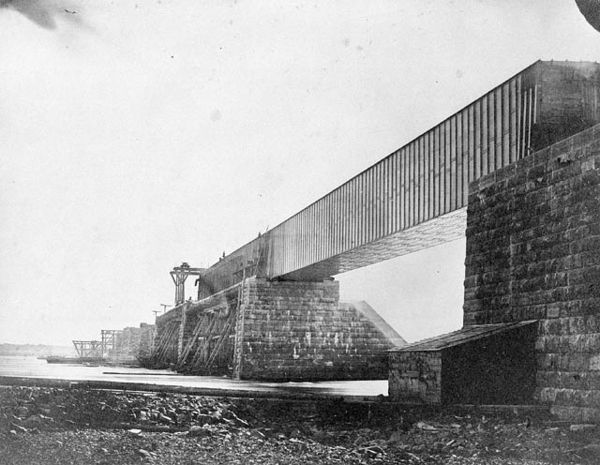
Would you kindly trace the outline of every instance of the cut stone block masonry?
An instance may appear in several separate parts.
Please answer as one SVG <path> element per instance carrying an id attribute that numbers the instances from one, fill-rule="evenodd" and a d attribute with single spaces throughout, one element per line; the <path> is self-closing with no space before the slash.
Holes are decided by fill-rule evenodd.
<path id="1" fill-rule="evenodd" d="M 528 399 L 520 400 L 548 404 L 557 416 L 574 421 L 600 421 L 600 124 L 522 159 L 471 184 L 467 215 L 464 310 L 464 331 L 479 325 L 509 325 L 515 322 L 535 321 L 532 355 L 535 359 L 535 386 Z M 418 383 L 407 389 L 405 364 L 416 363 L 421 356 L 416 347 L 414 352 L 393 353 L 390 377 L 390 394 L 399 400 L 406 391 L 426 402 L 440 402 L 445 398 L 427 390 L 420 393 Z M 477 383 L 477 370 L 469 370 L 469 360 L 462 357 L 463 384 Z M 524 339 L 505 355 L 515 365 L 522 362 L 520 346 L 528 342 Z M 440 385 L 444 385 L 444 370 L 433 363 L 431 370 L 442 374 Z M 493 356 L 493 349 L 480 350 L 480 357 Z M 478 400 L 476 396 L 462 399 L 467 403 Z M 492 363 L 491 368 L 500 372 L 502 366 Z"/>
<path id="2" fill-rule="evenodd" d="M 252 277 L 237 285 L 196 302 L 186 302 L 157 319 L 158 336 L 155 350 L 157 366 L 175 366 L 179 371 L 196 374 L 228 374 L 241 379 L 288 380 L 379 379 L 387 378 L 387 350 L 407 344 L 366 302 L 339 303 L 339 282 L 332 280 L 313 282 L 281 281 Z"/>

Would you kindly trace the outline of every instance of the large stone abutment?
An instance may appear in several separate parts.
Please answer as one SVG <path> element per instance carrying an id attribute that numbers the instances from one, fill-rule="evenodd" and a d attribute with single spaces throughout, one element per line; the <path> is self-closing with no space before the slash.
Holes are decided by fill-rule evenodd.
<path id="1" fill-rule="evenodd" d="M 157 333 L 153 361 L 156 366 L 171 366 L 181 372 L 193 374 L 226 374 L 243 379 L 288 380 L 382 379 L 387 378 L 387 351 L 406 342 L 365 302 L 339 303 L 339 282 L 332 280 L 309 282 L 268 280 L 264 278 L 251 277 L 234 286 L 201 300 L 182 304 L 157 319 Z"/>
<path id="2" fill-rule="evenodd" d="M 398 400 L 408 393 L 424 401 L 444 402 L 457 398 L 456 391 L 470 385 L 478 388 L 459 397 L 461 402 L 470 403 L 480 401 L 479 394 L 497 391 L 498 373 L 502 373 L 520 387 L 521 395 L 508 388 L 494 397 L 496 403 L 514 400 L 547 404 L 556 415 L 569 420 L 600 421 L 600 126 L 595 126 L 480 179 L 470 186 L 467 220 L 467 247 L 463 330 L 400 349 L 391 353 L 390 394 Z M 485 367 L 476 363 L 473 354 L 476 350 L 477 358 L 489 360 Z M 460 372 L 460 384 L 453 379 Z M 456 351 L 459 346 L 469 350 Z"/>
<path id="3" fill-rule="evenodd" d="M 600 126 L 596 126 L 481 179 L 471 187 L 468 214 L 464 317 L 465 325 L 531 320 L 538 320 L 538 331 L 535 343 L 537 367 L 535 400 L 552 405 L 552 411 L 563 417 L 600 421 Z"/>

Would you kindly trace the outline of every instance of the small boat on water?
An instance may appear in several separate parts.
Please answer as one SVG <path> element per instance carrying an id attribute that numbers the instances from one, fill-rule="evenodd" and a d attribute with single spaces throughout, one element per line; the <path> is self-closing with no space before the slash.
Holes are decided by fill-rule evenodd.
<path id="1" fill-rule="evenodd" d="M 41 359 L 45 359 L 47 363 L 56 364 L 77 364 L 90 367 L 105 366 L 139 367 L 140 363 L 134 359 L 120 359 L 122 360 L 99 357 L 88 357 L 66 356 L 46 356 L 37 358 Z"/>
<path id="2" fill-rule="evenodd" d="M 98 364 L 104 360 L 102 358 L 92 357 L 80 357 L 58 356 L 46 356 L 45 358 L 47 362 L 53 364 Z"/>

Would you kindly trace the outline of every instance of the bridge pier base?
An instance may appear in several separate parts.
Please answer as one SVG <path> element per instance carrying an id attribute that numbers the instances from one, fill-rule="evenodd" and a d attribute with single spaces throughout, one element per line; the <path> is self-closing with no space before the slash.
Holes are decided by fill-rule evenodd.
<path id="1" fill-rule="evenodd" d="M 345 304 L 339 302 L 339 282 L 331 280 L 317 282 L 281 281 L 270 281 L 259 278 L 246 279 L 243 290 L 242 307 L 243 324 L 238 326 L 239 351 L 236 356 L 237 377 L 252 379 L 289 380 L 374 379 L 385 379 L 387 375 L 387 360 L 386 351 L 398 344 L 403 346 L 404 340 L 364 303 Z"/>
<path id="2" fill-rule="evenodd" d="M 334 376 L 333 356 L 327 350 L 329 343 L 333 342 L 332 333 L 337 329 L 333 320 L 339 304 L 339 283 L 335 281 L 311 282 L 281 281 L 270 281 L 259 278 L 249 278 L 242 285 L 241 323 L 236 327 L 238 346 L 236 355 L 234 376 L 241 378 L 258 379 L 322 379 Z"/>
<path id="3" fill-rule="evenodd" d="M 205 375 L 216 374 L 228 374 L 238 379 L 281 380 L 387 379 L 387 351 L 406 342 L 365 302 L 339 303 L 339 282 L 332 280 L 313 282 L 301 281 L 270 281 L 264 278 L 252 277 L 237 285 L 196 302 L 186 302 L 158 318 L 155 350 L 161 366 L 169 365 L 184 373 Z"/>

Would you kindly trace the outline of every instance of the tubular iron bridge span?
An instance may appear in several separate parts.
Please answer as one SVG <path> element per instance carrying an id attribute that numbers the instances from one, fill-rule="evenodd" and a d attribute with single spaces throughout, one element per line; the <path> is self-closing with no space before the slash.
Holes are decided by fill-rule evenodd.
<path id="1" fill-rule="evenodd" d="M 202 273 L 198 297 L 210 295 L 241 280 L 243 273 L 283 279 L 318 280 L 455 239 L 464 234 L 469 183 L 542 148 L 600 122 L 600 64 L 588 62 L 571 62 L 537 61 L 472 103 L 280 224 L 264 235 L 245 245 Z"/>

